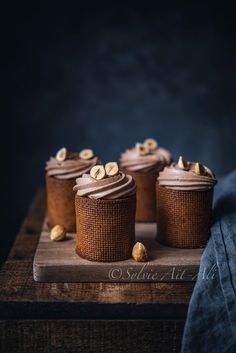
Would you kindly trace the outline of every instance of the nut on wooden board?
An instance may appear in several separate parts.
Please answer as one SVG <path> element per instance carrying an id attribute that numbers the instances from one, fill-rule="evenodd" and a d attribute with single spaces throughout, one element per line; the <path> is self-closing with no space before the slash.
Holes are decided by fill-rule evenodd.
<path id="1" fill-rule="evenodd" d="M 63 226 L 59 225 L 55 225 L 51 230 L 50 233 L 50 237 L 52 241 L 61 241 L 65 239 L 66 237 L 66 230 Z"/>
<path id="2" fill-rule="evenodd" d="M 136 243 L 133 248 L 132 253 L 132 255 L 133 259 L 137 262 L 146 262 L 148 259 L 148 253 L 146 247 L 140 242 L 136 242 Z"/>

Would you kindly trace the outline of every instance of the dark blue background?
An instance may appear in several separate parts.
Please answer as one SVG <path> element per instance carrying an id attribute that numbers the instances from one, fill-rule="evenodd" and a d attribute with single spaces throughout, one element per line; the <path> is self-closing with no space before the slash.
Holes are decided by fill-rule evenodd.
<path id="1" fill-rule="evenodd" d="M 1 235 L 1 255 L 5 256 L 28 206 L 38 186 L 43 184 L 45 161 L 61 147 L 66 146 L 73 151 L 86 147 L 92 148 L 106 161 L 117 159 L 122 150 L 147 137 L 155 137 L 161 145 L 171 150 L 175 159 L 181 154 L 190 160 L 199 161 L 211 167 L 217 175 L 228 172 L 236 166 L 234 153 L 236 145 L 235 134 L 236 122 L 234 65 L 236 61 L 234 13 L 232 8 L 209 4 L 168 5 L 154 6 L 155 2 L 132 3 L 128 1 L 121 6 L 120 2 L 94 5 L 61 6 L 55 2 L 45 8 L 40 5 L 12 4 L 4 11 L 3 67 L 4 97 L 8 107 L 1 141 L 4 145 L 2 176 L 3 231 Z"/>

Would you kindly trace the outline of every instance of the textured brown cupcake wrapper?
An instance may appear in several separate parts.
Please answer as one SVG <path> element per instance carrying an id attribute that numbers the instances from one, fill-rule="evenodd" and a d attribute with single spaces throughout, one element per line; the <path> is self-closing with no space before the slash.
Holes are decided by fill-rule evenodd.
<path id="1" fill-rule="evenodd" d="M 159 185 L 157 181 L 156 187 L 157 189 L 157 223 L 158 227 L 157 236 L 157 241 L 165 245 L 180 248 L 193 248 L 204 247 L 209 237 L 210 227 L 212 219 L 212 207 L 213 189 L 202 191 L 180 191 L 169 189 Z"/>
<path id="2" fill-rule="evenodd" d="M 93 261 L 108 262 L 120 261 L 130 258 L 132 254 L 132 250 L 135 240 L 135 207 L 136 199 L 135 195 L 125 199 L 111 200 L 95 200 L 76 195 L 75 200 L 76 215 L 77 237 L 76 252 L 83 258 Z"/>
<path id="3" fill-rule="evenodd" d="M 156 192 L 155 187 L 158 174 L 157 172 L 153 173 L 130 172 L 129 170 L 123 169 L 125 173 L 130 175 L 135 179 L 137 186 L 137 194 L 136 217 L 136 221 L 141 222 L 152 222 L 156 221 Z"/>
<path id="4" fill-rule="evenodd" d="M 64 226 L 68 232 L 76 232 L 75 207 L 74 202 L 75 196 L 75 192 L 73 191 L 73 187 L 75 184 L 75 179 L 65 179 L 61 180 L 54 177 L 49 177 L 46 173 L 46 183 L 47 197 L 48 219 L 48 223 L 50 227 L 52 227 L 57 224 Z"/>

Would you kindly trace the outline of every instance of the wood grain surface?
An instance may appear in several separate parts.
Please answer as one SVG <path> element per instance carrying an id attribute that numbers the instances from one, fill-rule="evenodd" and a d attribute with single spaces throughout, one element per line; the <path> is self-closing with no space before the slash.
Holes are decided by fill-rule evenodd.
<path id="1" fill-rule="evenodd" d="M 189 300 L 195 282 L 178 282 L 168 283 L 164 282 L 154 283 L 43 283 L 36 283 L 33 278 L 33 260 L 40 233 L 45 215 L 45 190 L 40 190 L 37 194 L 33 203 L 17 237 L 8 259 L 0 272 L 0 318 L 7 318 L 78 318 L 90 318 L 97 319 L 114 318 L 119 319 L 123 318 L 132 319 L 181 319 L 185 318 Z"/>
<path id="2" fill-rule="evenodd" d="M 33 278 L 33 260 L 45 214 L 45 193 L 43 189 L 38 192 L 18 235 L 10 254 L 0 273 L 0 351 L 7 353 L 20 352 L 24 353 L 97 352 L 113 353 L 133 352 L 141 353 L 152 352 L 167 353 L 180 352 L 181 341 L 186 313 L 194 282 L 124 283 L 43 283 L 35 282 Z"/>
<path id="3" fill-rule="evenodd" d="M 6 353 L 17 353 L 21 352 L 28 353 L 76 353 L 80 352 L 99 353 L 149 353 L 153 352 L 158 353 L 178 353 L 180 350 L 181 339 L 184 323 L 183 321 L 161 321 L 157 320 L 149 321 L 145 321 L 141 320 L 137 321 L 100 321 L 60 320 L 56 321 L 48 320 L 28 320 L 24 321 L 20 320 L 11 322 L 7 321 L 0 321 L 0 335 L 2 339 L 0 342 L 0 351 Z"/>
<path id="4" fill-rule="evenodd" d="M 53 242 L 50 238 L 50 231 L 47 225 L 47 219 L 45 218 L 34 260 L 33 267 L 34 280 L 41 282 L 140 282 L 154 282 L 195 281 L 198 273 L 200 260 L 203 249 L 181 249 L 162 246 L 155 241 L 156 233 L 156 223 L 136 223 L 136 241 L 142 242 L 148 250 L 149 254 L 149 261 L 145 263 L 139 263 L 131 259 L 123 261 L 110 263 L 94 262 L 86 260 L 78 256 L 75 252 L 76 243 L 75 234 L 69 233 L 65 241 L 59 242 Z"/>

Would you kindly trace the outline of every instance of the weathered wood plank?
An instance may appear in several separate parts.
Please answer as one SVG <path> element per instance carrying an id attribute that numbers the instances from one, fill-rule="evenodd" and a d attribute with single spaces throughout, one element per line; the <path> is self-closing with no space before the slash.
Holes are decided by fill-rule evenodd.
<path id="1" fill-rule="evenodd" d="M 22 260 L 33 259 L 35 252 L 36 247 L 39 239 L 39 235 L 41 231 L 42 227 L 42 223 L 45 216 L 46 208 L 46 196 L 45 189 L 41 188 L 37 192 L 33 201 L 29 209 L 27 216 L 23 222 L 19 232 L 14 243 L 10 253 L 7 260 Z"/>
<path id="2" fill-rule="evenodd" d="M 167 353 L 179 352 L 184 323 L 183 321 L 114 321 L 69 321 L 65 320 L 53 321 L 30 320 L 28 321 L 0 321 L 0 351 L 7 353 L 41 353 L 67 353 L 87 352 L 94 353 L 125 353 L 129 352 L 138 353 L 146 353 L 150 352 Z"/>
<path id="3" fill-rule="evenodd" d="M 204 249 L 180 249 L 163 246 L 156 242 L 156 223 L 136 223 L 136 241 L 142 242 L 148 250 L 149 254 L 149 261 L 146 263 L 137 263 L 132 258 L 124 261 L 109 263 L 93 262 L 83 259 L 77 255 L 75 251 L 76 243 L 75 234 L 69 234 L 64 242 L 52 242 L 50 239 L 50 231 L 47 225 L 47 219 L 45 219 L 39 242 L 37 247 L 33 265 L 34 275 L 35 280 L 41 282 L 139 282 L 152 282 L 195 281 L 199 270 L 200 258 Z"/>
<path id="4" fill-rule="evenodd" d="M 184 318 L 186 314 L 188 304 L 194 284 L 190 282 L 168 283 L 163 282 L 161 283 L 36 283 L 33 279 L 32 263 L 34 254 L 42 224 L 45 212 L 45 194 L 42 189 L 37 195 L 28 215 L 19 233 L 9 257 L 0 272 L 0 317 L 5 318 L 27 317 L 28 318 L 83 318 L 102 318 L 104 312 L 104 317 L 112 318 L 175 318 Z"/>

